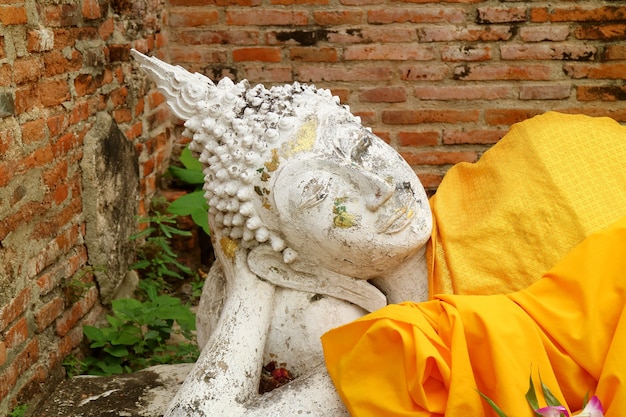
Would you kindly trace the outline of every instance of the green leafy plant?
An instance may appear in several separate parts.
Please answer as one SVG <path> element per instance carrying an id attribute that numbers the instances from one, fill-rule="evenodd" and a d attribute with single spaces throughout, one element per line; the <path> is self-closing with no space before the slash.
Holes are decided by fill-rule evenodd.
<path id="1" fill-rule="evenodd" d="M 63 359 L 62 366 L 65 368 L 66 374 L 69 378 L 79 375 L 83 372 L 86 366 L 85 362 L 80 360 L 76 355 L 70 354 Z"/>
<path id="2" fill-rule="evenodd" d="M 178 256 L 172 249 L 170 245 L 170 239 L 175 235 L 190 236 L 191 232 L 178 229 L 176 225 L 176 215 L 160 213 L 157 209 L 148 216 L 139 218 L 139 223 L 147 223 L 148 227 L 131 236 L 131 240 L 145 239 L 145 243 L 137 251 L 138 261 L 130 267 L 138 271 L 142 278 L 139 284 L 140 289 L 147 291 L 147 287 L 153 287 L 159 292 L 168 290 L 170 286 L 166 279 L 185 279 L 185 275 L 192 275 L 191 269 L 176 260 Z"/>
<path id="3" fill-rule="evenodd" d="M 86 294 L 89 289 L 95 285 L 93 281 L 93 273 L 97 271 L 104 271 L 105 268 L 101 266 L 96 267 L 87 265 L 82 267 L 79 271 L 62 285 L 64 295 L 68 303 L 72 304 L 78 301 Z"/>
<path id="4" fill-rule="evenodd" d="M 184 167 L 170 166 L 169 171 L 174 177 L 189 185 L 193 186 L 194 190 L 178 198 L 170 204 L 167 210 L 170 213 L 183 216 L 187 215 L 191 216 L 192 220 L 209 236 L 210 232 L 208 221 L 208 205 L 206 201 L 202 187 L 204 180 L 203 166 L 192 154 L 188 147 L 184 147 L 180 157 L 180 161 Z"/>
<path id="5" fill-rule="evenodd" d="M 195 316 L 188 306 L 181 303 L 180 299 L 167 295 L 157 295 L 155 287 L 147 287 L 148 299 L 144 302 L 129 298 L 112 301 L 112 315 L 105 316 L 109 326 L 100 328 L 94 326 L 84 325 L 83 330 L 90 343 L 93 355 L 84 360 L 87 373 L 95 375 L 107 375 L 132 372 L 155 364 L 190 362 L 195 361 L 200 353 L 194 340 Z M 173 344 L 167 342 L 173 333 L 180 333 L 187 342 Z M 174 330 L 174 323 L 178 324 L 178 330 Z"/>
<path id="6" fill-rule="evenodd" d="M 171 239 L 176 236 L 188 236 L 192 234 L 177 227 L 177 215 L 164 213 L 164 201 L 156 199 L 148 216 L 140 217 L 138 221 L 146 225 L 141 231 L 133 235 L 130 239 L 142 242 L 137 251 L 137 262 L 132 266 L 140 275 L 138 299 L 130 298 L 113 300 L 111 306 L 111 314 L 106 316 L 107 325 L 100 327 L 84 325 L 83 332 L 89 342 L 90 354 L 84 360 L 68 355 L 63 364 L 69 376 L 84 373 L 95 375 L 107 375 L 131 372 L 157 364 L 189 362 L 195 361 L 200 353 L 195 340 L 195 315 L 187 304 L 183 304 L 181 299 L 168 294 L 171 280 L 180 280 L 191 278 L 192 289 L 200 285 L 199 275 L 177 260 L 178 256 L 171 247 Z M 180 335 L 180 341 L 174 343 L 171 337 L 175 334 Z"/>
<path id="7" fill-rule="evenodd" d="M 191 295 L 192 300 L 198 300 L 201 296 L 204 285 L 206 281 L 206 274 L 200 271 L 194 275 L 190 283 L 192 292 Z"/>
<path id="8" fill-rule="evenodd" d="M 27 410 L 28 406 L 27 404 L 23 404 L 15 407 L 8 415 L 8 417 L 23 417 L 25 414 Z"/>

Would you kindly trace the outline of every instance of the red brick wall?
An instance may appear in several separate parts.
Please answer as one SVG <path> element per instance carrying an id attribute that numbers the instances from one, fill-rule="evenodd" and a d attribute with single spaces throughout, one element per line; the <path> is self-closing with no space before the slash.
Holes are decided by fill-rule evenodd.
<path id="1" fill-rule="evenodd" d="M 169 113 L 142 74 L 134 70 L 129 53 L 131 46 L 151 55 L 164 45 L 162 0 L 36 0 L 0 0 L 0 415 L 5 415 L 18 403 L 25 402 L 37 392 L 40 384 L 61 373 L 61 362 L 82 340 L 81 323 L 92 321 L 102 312 L 96 286 L 88 287 L 78 298 L 68 295 L 67 286 L 78 278 L 89 281 L 90 275 L 85 274 L 88 258 L 84 241 L 85 221 L 82 211 L 82 186 L 80 165 L 83 139 L 94 123 L 96 112 L 108 111 L 139 153 L 141 182 L 140 213 L 156 188 L 157 178 L 168 163 L 171 126 Z"/>
<path id="2" fill-rule="evenodd" d="M 362 117 L 363 121 L 398 149 L 415 168 L 426 186 L 434 188 L 450 165 L 462 161 L 473 161 L 504 134 L 510 124 L 549 110 L 611 117 L 626 123 L 626 5 L 621 1 L 534 1 L 530 2 L 463 0 L 434 1 L 416 0 L 169 0 L 169 57 L 172 61 L 215 78 L 225 75 L 268 84 L 302 81 L 329 88 Z"/>
<path id="3" fill-rule="evenodd" d="M 130 46 L 216 78 L 227 76 L 268 84 L 303 81 L 331 89 L 382 137 L 398 148 L 416 170 L 427 187 L 434 189 L 449 166 L 460 161 L 474 161 L 515 122 L 550 109 L 609 116 L 626 123 L 626 87 L 626 8 L 621 1 L 539 1 L 527 2 L 463 0 L 435 1 L 335 0 L 34 0 L 0 0 L 0 415 L 32 396 L 42 382 L 59 373 L 61 360 L 81 342 L 81 322 L 93 320 L 102 311 L 95 286 L 74 301 L 64 286 L 81 275 L 87 265 L 81 175 L 82 141 L 100 111 L 108 111 L 139 152 L 141 187 L 139 213 L 156 190 L 158 177 L 168 163 L 173 123 L 161 97 L 129 61 Z"/>

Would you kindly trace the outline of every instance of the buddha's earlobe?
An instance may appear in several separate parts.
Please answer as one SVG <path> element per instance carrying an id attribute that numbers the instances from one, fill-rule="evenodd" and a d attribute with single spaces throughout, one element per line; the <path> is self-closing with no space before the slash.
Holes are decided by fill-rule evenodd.
<path id="1" fill-rule="evenodd" d="M 369 312 L 374 311 L 385 306 L 387 302 L 385 295 L 369 282 L 333 272 L 316 265 L 296 259 L 288 263 L 283 261 L 279 253 L 275 252 L 267 245 L 259 245 L 249 252 L 247 262 L 251 271 L 261 279 L 279 287 L 288 288 L 308 293 L 326 295 L 349 302 L 358 306 Z M 297 258 L 297 253 L 288 248 L 282 252 L 291 251 Z"/>

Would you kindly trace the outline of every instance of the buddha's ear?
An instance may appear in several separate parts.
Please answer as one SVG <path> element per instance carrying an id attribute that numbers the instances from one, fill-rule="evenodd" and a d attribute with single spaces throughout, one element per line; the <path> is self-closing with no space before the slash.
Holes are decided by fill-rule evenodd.
<path id="1" fill-rule="evenodd" d="M 349 302 L 358 306 L 369 312 L 382 308 L 387 304 L 384 294 L 366 280 L 360 280 L 332 272 L 315 265 L 307 263 L 298 259 L 291 263 L 284 263 L 282 254 L 273 250 L 268 245 L 259 245 L 251 250 L 248 256 L 248 268 L 260 278 L 277 286 L 315 294 L 326 295 Z"/>

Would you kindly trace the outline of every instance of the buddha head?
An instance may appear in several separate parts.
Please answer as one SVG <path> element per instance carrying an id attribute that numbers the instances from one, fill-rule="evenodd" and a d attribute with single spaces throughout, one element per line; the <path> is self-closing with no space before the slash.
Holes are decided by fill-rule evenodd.
<path id="1" fill-rule="evenodd" d="M 156 83 L 175 115 L 185 121 L 185 135 L 191 138 L 190 148 L 205 167 L 205 196 L 209 205 L 209 222 L 213 236 L 227 256 L 237 250 L 268 244 L 288 264 L 299 258 L 341 274 L 367 279 L 374 277 L 417 252 L 430 236 L 432 221 L 426 194 L 414 171 L 395 150 L 362 125 L 358 119 L 328 91 L 299 83 L 266 88 L 262 85 L 250 86 L 246 79 L 236 84 L 226 77 L 216 84 L 208 78 L 133 52 L 135 57 Z"/>

